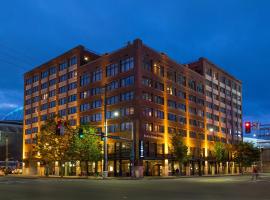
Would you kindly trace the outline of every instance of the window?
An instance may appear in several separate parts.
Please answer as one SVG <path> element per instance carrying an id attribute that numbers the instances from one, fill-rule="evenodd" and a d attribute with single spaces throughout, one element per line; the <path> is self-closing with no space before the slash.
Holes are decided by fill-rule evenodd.
<path id="1" fill-rule="evenodd" d="M 153 124 L 151 123 L 146 123 L 144 126 L 145 131 L 147 131 L 152 132 L 153 130 Z"/>
<path id="2" fill-rule="evenodd" d="M 68 102 L 71 102 L 76 101 L 77 97 L 77 95 L 75 94 L 71 95 L 68 97 Z"/>
<path id="3" fill-rule="evenodd" d="M 41 112 L 43 110 L 46 110 L 48 108 L 48 104 L 46 103 L 44 104 L 42 104 L 40 108 Z"/>
<path id="4" fill-rule="evenodd" d="M 193 80 L 189 80 L 188 83 L 189 88 L 196 91 L 196 82 Z"/>
<path id="5" fill-rule="evenodd" d="M 56 94 L 56 90 L 53 90 L 49 91 L 49 97 L 54 97 Z"/>
<path id="6" fill-rule="evenodd" d="M 181 75 L 178 75 L 177 79 L 177 83 L 180 85 L 186 86 L 186 77 Z"/>
<path id="7" fill-rule="evenodd" d="M 108 126 L 108 131 L 109 133 L 113 133 L 118 132 L 119 129 L 118 124 L 112 124 Z"/>
<path id="8" fill-rule="evenodd" d="M 169 113 L 168 114 L 168 120 L 177 122 L 177 116 L 175 114 Z"/>
<path id="9" fill-rule="evenodd" d="M 29 78 L 25 80 L 25 84 L 28 85 L 30 85 L 32 82 L 32 78 Z"/>
<path id="10" fill-rule="evenodd" d="M 154 64 L 154 67 L 153 72 L 157 75 L 159 76 L 164 77 L 164 67 L 157 64 Z"/>
<path id="11" fill-rule="evenodd" d="M 102 71 L 100 68 L 98 69 L 94 72 L 93 72 L 92 76 L 92 80 L 93 82 L 100 81 L 102 78 Z"/>
<path id="12" fill-rule="evenodd" d="M 178 119 L 180 124 L 184 125 L 185 123 L 186 125 L 186 118 L 182 116 L 179 116 Z"/>
<path id="13" fill-rule="evenodd" d="M 67 68 L 67 63 L 68 62 L 64 61 L 63 62 L 59 64 L 59 71 L 61 71 Z"/>
<path id="14" fill-rule="evenodd" d="M 64 108 L 63 110 L 59 110 L 58 115 L 61 117 L 66 116 L 66 110 Z"/>
<path id="15" fill-rule="evenodd" d="M 196 108 L 190 107 L 189 108 L 189 113 L 195 115 L 197 114 L 197 112 Z"/>
<path id="16" fill-rule="evenodd" d="M 192 102 L 196 103 L 196 96 L 190 95 L 189 96 L 189 100 Z"/>
<path id="17" fill-rule="evenodd" d="M 110 66 L 109 64 L 106 68 L 106 75 L 107 77 L 111 77 L 117 75 L 119 71 L 118 68 L 118 64 L 111 64 Z"/>
<path id="18" fill-rule="evenodd" d="M 132 128 L 132 122 L 123 122 L 122 124 L 121 122 L 120 129 L 122 131 L 130 131 Z"/>
<path id="19" fill-rule="evenodd" d="M 152 80 L 150 78 L 144 77 L 142 79 L 142 84 L 149 87 L 152 87 Z"/>
<path id="20" fill-rule="evenodd" d="M 186 93 L 182 91 L 178 91 L 178 97 L 183 98 L 181 99 L 186 99 Z"/>
<path id="21" fill-rule="evenodd" d="M 77 71 L 75 70 L 73 71 L 68 72 L 67 77 L 69 79 L 76 77 L 77 77 Z"/>
<path id="22" fill-rule="evenodd" d="M 70 62 L 70 66 L 77 64 L 77 58 L 78 57 L 74 56 L 72 58 L 71 56 Z"/>
<path id="23" fill-rule="evenodd" d="M 178 106 L 178 110 L 179 109 L 182 111 L 186 112 L 186 105 L 182 103 L 178 103 L 177 108 Z"/>
<path id="24" fill-rule="evenodd" d="M 154 113 L 154 117 L 161 119 L 164 119 L 164 112 L 160 110 L 155 110 Z"/>
<path id="25" fill-rule="evenodd" d="M 56 105 L 56 101 L 53 101 L 49 103 L 49 108 L 54 108 Z"/>
<path id="26" fill-rule="evenodd" d="M 68 84 L 68 90 L 71 90 L 77 88 L 77 82 L 73 82 L 73 83 Z"/>
<path id="27" fill-rule="evenodd" d="M 197 121 L 194 119 L 189 119 L 189 124 L 192 126 L 197 126 Z"/>
<path id="28" fill-rule="evenodd" d="M 90 78 L 89 74 L 85 74 L 87 73 L 83 74 L 80 78 L 80 85 L 83 86 L 90 84 Z"/>
<path id="29" fill-rule="evenodd" d="M 168 86 L 167 89 L 167 93 L 171 95 L 176 95 L 176 89 L 174 87 L 170 86 Z"/>
<path id="30" fill-rule="evenodd" d="M 134 92 L 132 91 L 124 93 L 121 94 L 121 101 L 128 101 L 133 99 L 134 97 Z"/>
<path id="31" fill-rule="evenodd" d="M 143 115 L 147 117 L 152 117 L 153 115 L 153 110 L 154 109 L 150 108 L 147 107 L 143 109 Z"/>
<path id="32" fill-rule="evenodd" d="M 190 138 L 196 138 L 196 132 L 192 131 L 190 131 L 189 136 L 190 134 Z"/>
<path id="33" fill-rule="evenodd" d="M 162 91 L 164 91 L 164 84 L 159 82 L 155 82 L 155 89 Z"/>
<path id="34" fill-rule="evenodd" d="M 121 79 L 121 87 L 124 87 L 129 86 L 134 84 L 134 76 L 131 76 Z"/>
<path id="35" fill-rule="evenodd" d="M 154 125 L 154 130 L 155 132 L 164 133 L 164 126 L 158 125 Z"/>
<path id="36" fill-rule="evenodd" d="M 48 117 L 47 117 L 46 113 L 45 115 L 41 115 L 41 121 L 46 121 Z"/>
<path id="37" fill-rule="evenodd" d="M 175 101 L 169 100 L 168 101 L 168 107 L 175 109 L 177 108 L 177 103 Z"/>
<path id="38" fill-rule="evenodd" d="M 98 108 L 102 106 L 102 100 L 96 100 L 92 102 L 90 106 L 91 106 L 92 109 Z"/>
<path id="39" fill-rule="evenodd" d="M 175 82 L 175 72 L 169 71 L 167 73 L 167 79 L 171 80 L 171 81 Z"/>
<path id="40" fill-rule="evenodd" d="M 67 86 L 63 86 L 59 88 L 59 94 L 67 92 Z"/>
<path id="41" fill-rule="evenodd" d="M 80 94 L 80 98 L 83 99 L 88 98 L 91 94 L 89 90 L 87 91 L 81 92 Z"/>
<path id="42" fill-rule="evenodd" d="M 59 77 L 59 82 L 62 82 L 67 80 L 67 74 L 65 74 Z"/>
<path id="43" fill-rule="evenodd" d="M 164 98 L 159 96 L 154 96 L 154 102 L 158 104 L 164 105 Z"/>
<path id="44" fill-rule="evenodd" d="M 61 105 L 63 105 L 67 103 L 67 98 L 65 97 L 60 99 L 59 100 L 58 104 Z"/>
<path id="45" fill-rule="evenodd" d="M 46 83 L 41 84 L 41 89 L 45 89 L 48 88 L 48 82 L 44 82 Z"/>
<path id="46" fill-rule="evenodd" d="M 90 109 L 90 104 L 89 103 L 85 103 L 80 105 L 80 110 L 81 112 L 86 111 Z"/>
<path id="47" fill-rule="evenodd" d="M 70 107 L 68 110 L 68 114 L 72 114 L 76 113 L 77 108 L 75 107 Z"/>
<path id="48" fill-rule="evenodd" d="M 98 113 L 94 114 L 90 116 L 90 120 L 94 122 L 97 121 L 101 121 L 102 120 L 102 116 L 101 113 Z"/>
<path id="49" fill-rule="evenodd" d="M 150 101 L 152 101 L 152 94 L 145 92 L 143 92 L 142 96 L 143 100 Z"/>
<path id="50" fill-rule="evenodd" d="M 57 70 L 55 66 L 51 67 L 49 69 L 49 75 L 57 74 L 56 73 Z"/>
<path id="51" fill-rule="evenodd" d="M 118 96 L 114 96 L 107 98 L 107 104 L 110 105 L 115 104 L 119 102 L 119 96 L 117 95 Z"/>
<path id="52" fill-rule="evenodd" d="M 37 87 L 39 86 L 36 86 L 32 88 L 32 93 L 33 93 L 37 92 L 39 88 Z"/>
<path id="53" fill-rule="evenodd" d="M 94 95 L 92 96 L 96 95 L 101 94 L 102 90 L 102 88 L 92 88 L 91 91 L 91 95 Z"/>
<path id="54" fill-rule="evenodd" d="M 197 90 L 198 92 L 203 94 L 204 92 L 204 87 L 202 83 L 198 83 L 197 86 Z"/>
<path id="55" fill-rule="evenodd" d="M 33 79 L 33 83 L 37 82 L 39 80 L 39 76 L 38 75 L 34 75 Z"/>
<path id="56" fill-rule="evenodd" d="M 107 85 L 107 90 L 110 91 L 111 91 L 115 89 L 119 88 L 119 82 L 120 81 L 116 80 L 111 82 Z"/>
<path id="57" fill-rule="evenodd" d="M 134 113 L 134 107 L 129 107 L 125 108 L 121 108 L 120 110 L 121 116 L 126 116 L 135 114 Z"/>
<path id="58" fill-rule="evenodd" d="M 48 77 L 49 73 L 48 71 L 43 71 L 45 72 L 41 72 L 41 79 Z"/>
<path id="59" fill-rule="evenodd" d="M 121 60 L 120 62 L 121 72 L 124 72 L 129 71 L 129 70 L 134 68 L 134 61 L 133 57 L 131 57 L 124 60 Z"/>
<path id="60" fill-rule="evenodd" d="M 54 85 L 57 83 L 57 79 L 53 79 L 49 81 L 49 86 L 53 86 Z"/>
<path id="61" fill-rule="evenodd" d="M 151 65 L 152 62 L 145 59 L 144 58 L 143 65 L 143 69 L 147 70 L 147 71 L 151 72 L 151 68 L 152 64 Z"/>

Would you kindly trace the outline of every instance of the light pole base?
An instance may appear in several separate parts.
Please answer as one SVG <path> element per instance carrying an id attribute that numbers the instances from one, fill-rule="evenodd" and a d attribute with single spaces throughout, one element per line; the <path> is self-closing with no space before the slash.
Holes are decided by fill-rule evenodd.
<path id="1" fill-rule="evenodd" d="M 108 171 L 103 171 L 102 176 L 103 178 L 107 178 L 108 176 Z"/>

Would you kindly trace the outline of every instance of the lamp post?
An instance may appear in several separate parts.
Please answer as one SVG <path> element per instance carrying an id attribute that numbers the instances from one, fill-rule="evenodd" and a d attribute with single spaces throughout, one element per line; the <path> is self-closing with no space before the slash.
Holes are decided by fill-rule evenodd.
<path id="1" fill-rule="evenodd" d="M 8 137 L 6 134 L 5 144 L 6 142 L 6 155 L 5 162 L 5 166 L 6 170 L 5 168 L 6 174 L 8 174 Z"/>
<path id="2" fill-rule="evenodd" d="M 104 92 L 104 121 L 105 125 L 104 123 L 105 130 L 104 145 L 104 157 L 103 174 L 103 178 L 104 178 L 108 177 L 108 160 L 107 143 L 107 138 L 108 134 L 107 127 L 107 84 L 105 84 L 104 88 L 103 86 Z"/>
<path id="3" fill-rule="evenodd" d="M 107 84 L 105 84 L 104 88 L 103 86 L 104 92 L 104 124 L 105 122 L 104 126 L 105 130 L 104 141 L 104 157 L 103 174 L 103 178 L 104 178 L 108 177 L 108 149 L 107 145 L 108 137 L 108 132 L 107 115 Z M 115 112 L 112 114 L 116 117 L 119 116 L 119 112 L 115 111 L 117 112 Z"/>

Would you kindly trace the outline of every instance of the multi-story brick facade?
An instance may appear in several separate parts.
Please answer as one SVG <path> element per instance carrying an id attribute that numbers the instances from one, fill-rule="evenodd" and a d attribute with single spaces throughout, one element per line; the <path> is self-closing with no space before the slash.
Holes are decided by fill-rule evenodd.
<path id="1" fill-rule="evenodd" d="M 231 143 L 235 140 L 241 139 L 241 83 L 231 76 L 205 59 L 186 65 L 182 65 L 173 61 L 166 54 L 157 52 L 143 44 L 141 40 L 138 39 L 122 48 L 111 53 L 100 55 L 89 52 L 80 46 L 25 74 L 25 108 L 24 139 L 24 158 L 27 158 L 33 144 L 33 139 L 48 116 L 56 114 L 76 125 L 88 123 L 104 131 L 104 107 L 106 99 L 107 130 L 110 135 L 117 135 L 135 141 L 135 166 L 146 175 L 168 175 L 178 167 L 174 163 L 171 154 L 170 138 L 173 133 L 181 134 L 189 148 L 189 154 L 192 155 L 191 164 L 187 169 L 194 173 L 198 173 L 198 166 L 203 162 L 205 174 L 210 172 L 211 156 L 215 140 L 225 143 Z M 130 150 L 133 143 L 127 140 L 109 140 L 108 144 L 109 164 L 109 170 L 112 175 L 130 175 Z M 62 63 L 66 63 L 64 68 Z M 115 116 L 116 111 L 119 115 Z"/>

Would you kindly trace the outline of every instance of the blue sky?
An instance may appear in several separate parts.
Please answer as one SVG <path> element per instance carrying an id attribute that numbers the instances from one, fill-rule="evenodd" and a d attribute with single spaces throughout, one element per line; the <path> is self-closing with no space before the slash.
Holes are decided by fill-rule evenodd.
<path id="1" fill-rule="evenodd" d="M 266 122 L 270 122 L 269 84 L 267 82 L 269 78 L 270 68 L 269 50 L 270 44 L 270 28 L 269 24 L 270 16 L 269 9 L 270 1 L 241 0 L 227 1 L 193 0 L 168 0 L 164 1 L 154 0 L 115 0 L 107 1 L 67 0 L 63 1 L 49 0 L 32 0 L 22 1 L 11 1 L 1 2 L 0 13 L 0 68 L 1 72 L 0 87 L 0 118 L 9 111 L 23 104 L 23 73 L 59 54 L 79 44 L 83 44 L 90 49 L 101 53 L 113 50 L 136 38 L 140 38 L 148 45 L 158 50 L 165 52 L 171 57 L 182 63 L 193 61 L 202 56 L 206 57 L 238 78 L 243 81 L 243 106 L 245 119 L 260 120 Z"/>

